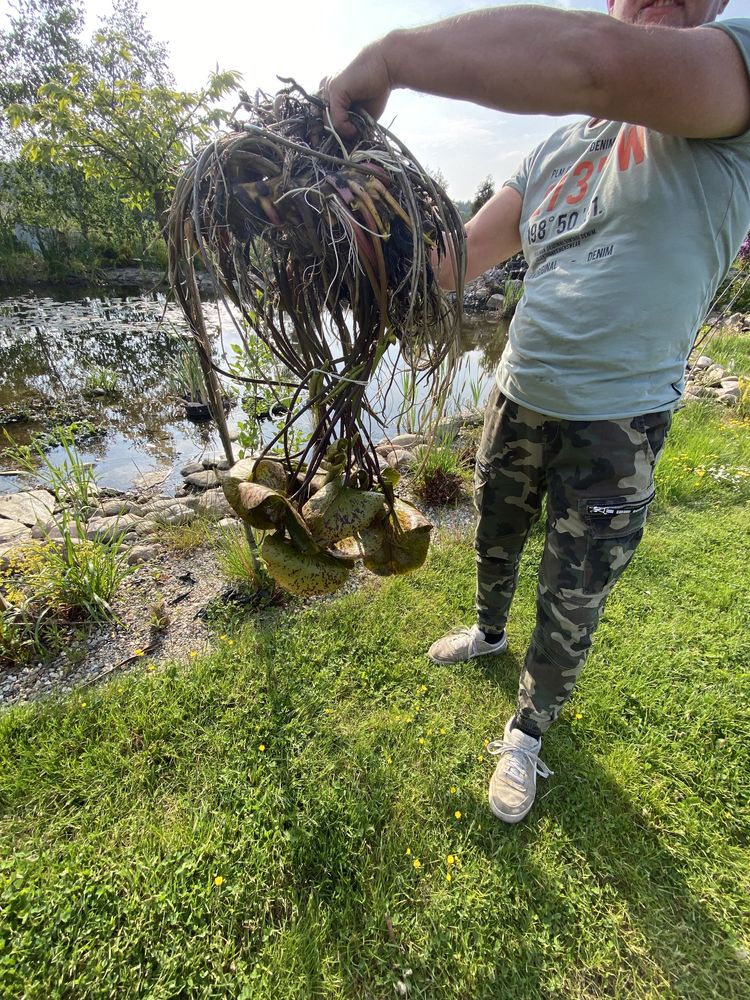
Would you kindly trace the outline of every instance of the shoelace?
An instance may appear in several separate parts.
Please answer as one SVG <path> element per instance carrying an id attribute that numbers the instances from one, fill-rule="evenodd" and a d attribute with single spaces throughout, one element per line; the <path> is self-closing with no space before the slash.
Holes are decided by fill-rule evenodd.
<path id="1" fill-rule="evenodd" d="M 532 765 L 536 774 L 544 778 L 546 778 L 555 773 L 539 757 L 537 752 L 520 747 L 514 743 L 510 743 L 503 740 L 496 740 L 488 743 L 487 750 L 492 755 L 499 756 L 504 753 L 510 754 L 506 765 L 508 778 L 520 787 L 524 787 L 525 777 L 518 755 L 524 757 Z"/>
<path id="2" fill-rule="evenodd" d="M 457 638 L 461 636 L 471 636 L 470 653 L 474 654 L 478 651 L 478 643 L 484 641 L 477 630 L 476 626 L 468 627 L 464 626 L 460 626 L 450 630 L 449 635 L 456 636 Z"/>

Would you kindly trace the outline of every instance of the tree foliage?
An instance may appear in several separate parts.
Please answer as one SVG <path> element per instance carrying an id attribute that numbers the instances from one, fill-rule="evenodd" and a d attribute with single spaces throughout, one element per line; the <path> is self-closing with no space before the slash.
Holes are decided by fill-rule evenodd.
<path id="1" fill-rule="evenodd" d="M 112 11 L 87 43 L 82 39 L 83 17 L 81 0 L 18 0 L 5 31 L 0 32 L 0 118 L 14 128 L 16 138 L 0 130 L 6 162 L 0 163 L 0 192 L 4 230 L 10 233 L 14 219 L 27 225 L 69 229 L 107 239 L 112 230 L 138 232 L 142 249 L 146 242 L 145 228 L 161 218 L 168 205 L 175 176 L 196 147 L 206 142 L 228 115 L 216 103 L 239 84 L 238 73 L 214 71 L 203 90 L 187 92 L 176 89 L 168 65 L 168 49 L 150 34 L 136 0 L 115 0 Z"/>
<path id="2" fill-rule="evenodd" d="M 109 69 L 109 77 L 96 76 L 86 64 L 73 64 L 67 67 L 64 79 L 42 85 L 37 100 L 30 106 L 16 104 L 8 108 L 12 125 L 27 125 L 34 133 L 24 144 L 23 154 L 32 162 L 67 166 L 82 171 L 85 179 L 106 182 L 119 192 L 124 204 L 142 212 L 151 206 L 159 218 L 166 208 L 175 172 L 186 159 L 193 145 L 203 143 L 227 115 L 215 103 L 238 83 L 237 73 L 213 73 L 206 88 L 197 92 L 178 91 L 162 85 L 145 85 L 136 79 L 119 77 L 114 70 L 119 61 L 128 61 L 130 54 L 125 38 L 114 32 L 96 36 L 94 40 L 99 65 Z"/>
<path id="3" fill-rule="evenodd" d="M 479 184 L 472 203 L 472 215 L 476 214 L 493 196 L 495 192 L 494 182 L 490 174 Z"/>

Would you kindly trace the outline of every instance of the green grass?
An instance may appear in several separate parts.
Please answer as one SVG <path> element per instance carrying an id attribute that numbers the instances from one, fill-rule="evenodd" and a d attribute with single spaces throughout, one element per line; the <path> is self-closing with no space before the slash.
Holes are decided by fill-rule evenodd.
<path id="1" fill-rule="evenodd" d="M 545 740 L 544 758 L 554 770 L 528 820 L 514 828 L 493 820 L 485 801 L 493 761 L 482 752 L 512 710 L 520 663 L 533 625 L 535 573 L 543 538 L 535 531 L 524 559 L 506 654 L 451 668 L 429 664 L 423 650 L 444 628 L 472 619 L 474 567 L 469 537 L 442 536 L 423 570 L 305 610 L 270 611 L 261 619 L 230 617 L 218 624 L 214 653 L 39 705 L 13 708 L 0 717 L 0 997 L 199 997 L 392 999 L 401 980 L 412 998 L 495 1000 L 510 998 L 750 998 L 750 601 L 750 500 L 743 476 L 737 484 L 695 470 L 746 465 L 749 427 L 714 407 L 680 411 L 659 474 L 662 497 L 632 566 L 614 592 L 575 697 Z"/>

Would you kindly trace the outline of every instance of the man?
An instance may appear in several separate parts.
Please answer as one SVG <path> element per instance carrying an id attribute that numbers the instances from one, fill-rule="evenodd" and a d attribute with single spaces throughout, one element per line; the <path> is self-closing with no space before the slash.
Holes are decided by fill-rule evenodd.
<path id="1" fill-rule="evenodd" d="M 728 0 L 609 0 L 609 16 L 534 6 L 492 8 L 412 30 L 396 31 L 366 48 L 345 70 L 325 82 L 334 124 L 347 138 L 355 134 L 347 112 L 358 107 L 380 116 L 392 89 L 402 87 L 470 101 L 509 112 L 586 115 L 584 119 L 557 131 L 526 158 L 519 170 L 467 226 L 468 279 L 522 249 L 529 263 L 524 291 L 488 404 L 476 471 L 477 624 L 456 630 L 431 645 L 429 656 L 438 663 L 453 663 L 506 649 L 505 628 L 523 544 L 547 494 L 546 541 L 539 571 L 536 624 L 522 671 L 516 713 L 489 750 L 499 758 L 489 789 L 490 809 L 505 822 L 519 822 L 533 805 L 537 776 L 551 773 L 539 758 L 542 737 L 571 695 L 610 590 L 636 550 L 653 492 L 653 470 L 682 390 L 685 362 L 701 319 L 750 225 L 750 19 L 713 24 Z M 441 266 L 440 282 L 450 284 L 450 261 Z"/>

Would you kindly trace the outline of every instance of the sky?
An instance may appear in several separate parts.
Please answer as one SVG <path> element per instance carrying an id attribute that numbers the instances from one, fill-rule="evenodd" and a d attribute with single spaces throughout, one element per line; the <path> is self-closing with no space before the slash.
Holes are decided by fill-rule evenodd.
<path id="1" fill-rule="evenodd" d="M 418 25 L 488 5 L 460 0 L 383 0 L 377 4 L 335 0 L 317 3 L 306 0 L 245 0 L 210 0 L 139 0 L 152 35 L 168 45 L 172 72 L 180 89 L 198 89 L 214 67 L 241 71 L 245 89 L 252 94 L 258 87 L 272 93 L 281 86 L 275 76 L 293 76 L 305 89 L 314 92 L 322 78 L 343 67 L 363 46 L 393 29 Z M 511 174 L 525 154 L 567 119 L 506 114 L 459 102 L 398 90 L 392 97 L 382 119 L 426 167 L 441 170 L 448 182 L 448 193 L 456 200 L 471 199 L 481 181 L 490 174 L 498 186 Z M 549 7 L 606 12 L 606 0 L 544 0 Z M 111 0 L 86 0 L 87 29 L 95 29 L 99 18 L 111 10 Z M 750 0 L 731 0 L 723 17 L 750 16 Z M 9 0 L 0 0 L 0 16 L 9 10 Z M 496 6 L 508 6 L 511 0 L 501 0 Z"/>

